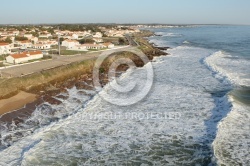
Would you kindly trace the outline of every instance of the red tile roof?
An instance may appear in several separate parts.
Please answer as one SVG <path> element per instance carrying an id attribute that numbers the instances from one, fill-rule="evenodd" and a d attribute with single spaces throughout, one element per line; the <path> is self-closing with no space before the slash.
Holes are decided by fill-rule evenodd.
<path id="1" fill-rule="evenodd" d="M 22 53 L 18 54 L 13 54 L 9 56 L 11 56 L 15 59 L 23 58 L 28 57 L 26 53 Z"/>
<path id="2" fill-rule="evenodd" d="M 21 41 L 21 43 L 30 43 L 30 41 L 26 40 L 25 41 Z"/>
<path id="3" fill-rule="evenodd" d="M 42 53 L 41 51 L 33 51 L 31 52 L 26 52 L 15 54 L 9 55 L 11 56 L 15 59 L 23 58 L 28 57 L 28 55 L 32 56 L 33 55 L 43 54 Z"/>
<path id="4" fill-rule="evenodd" d="M 42 54 L 42 52 L 40 51 L 32 51 L 34 52 L 29 52 L 30 55 L 35 55 Z"/>
<path id="5" fill-rule="evenodd" d="M 0 43 L 0 46 L 4 46 L 9 45 L 9 43 Z"/>

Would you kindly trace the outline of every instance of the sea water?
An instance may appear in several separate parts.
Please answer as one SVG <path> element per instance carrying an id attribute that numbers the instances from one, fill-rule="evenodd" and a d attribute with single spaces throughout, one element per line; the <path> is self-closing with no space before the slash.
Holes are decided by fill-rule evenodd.
<path id="1" fill-rule="evenodd" d="M 113 89 L 112 84 L 108 84 L 103 90 L 97 92 L 93 91 L 77 90 L 75 87 L 67 90 L 68 99 L 62 100 L 62 104 L 56 106 L 44 103 L 35 110 L 31 118 L 21 127 L 13 126 L 12 130 L 1 128 L 1 140 L 4 147 L 0 152 L 0 165 L 22 165 L 26 166 L 41 165 L 221 165 L 250 165 L 250 122 L 249 102 L 250 58 L 250 26 L 208 26 L 180 27 L 176 26 L 172 28 L 156 29 L 149 29 L 162 36 L 153 36 L 148 39 L 156 45 L 166 47 L 170 45 L 171 49 L 167 51 L 171 55 L 155 58 L 149 65 L 153 65 L 154 75 L 154 81 L 150 92 L 144 99 L 132 105 L 120 106 L 109 103 L 99 93 L 107 91 L 117 97 L 121 96 Z M 138 85 L 137 92 L 141 89 L 147 78 L 144 74 L 147 66 L 131 69 L 120 77 L 119 81 L 122 85 L 135 80 Z M 15 138 L 10 140 L 5 138 L 10 135 Z M 17 133 L 23 133 L 21 137 L 17 137 Z"/>

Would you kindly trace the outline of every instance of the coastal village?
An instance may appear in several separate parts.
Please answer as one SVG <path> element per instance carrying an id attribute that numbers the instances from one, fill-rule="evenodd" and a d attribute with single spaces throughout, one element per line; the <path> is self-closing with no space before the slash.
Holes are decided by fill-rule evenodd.
<path id="1" fill-rule="evenodd" d="M 139 57 L 144 56 L 150 60 L 158 56 L 167 55 L 166 48 L 155 47 L 145 38 L 155 34 L 147 30 L 141 30 L 142 26 L 134 25 L 83 25 L 67 24 L 65 25 L 35 25 L 12 25 L 0 26 L 0 91 L 0 115 L 7 113 L 12 110 L 19 109 L 28 103 L 31 103 L 41 96 L 42 100 L 52 104 L 59 103 L 61 101 L 53 99 L 53 96 L 58 94 L 63 91 L 74 86 L 78 89 L 93 89 L 93 71 L 97 59 L 102 55 L 108 53 L 109 58 L 105 59 L 103 63 L 99 68 L 100 79 L 101 86 L 105 86 L 109 81 L 109 65 L 122 57 L 128 58 L 134 62 L 137 67 L 141 67 L 146 64 Z M 128 69 L 127 64 L 121 64 L 116 68 L 117 76 Z M 20 104 L 8 104 L 16 101 Z"/>
<path id="2" fill-rule="evenodd" d="M 81 54 L 92 51 L 97 51 L 109 49 L 113 49 L 117 47 L 122 45 L 126 45 L 128 42 L 125 37 L 126 34 L 132 34 L 141 31 L 135 26 L 107 26 L 85 25 L 72 25 L 50 26 L 40 25 L 29 26 L 10 26 L 0 27 L 0 67 L 6 67 L 31 62 L 51 59 L 57 55 L 67 56 Z"/>
<path id="3" fill-rule="evenodd" d="M 38 25 L 34 26 L 30 25 L 12 25 L 0 26 L 0 91 L 0 116 L 12 110 L 22 108 L 25 104 L 34 102 L 39 96 L 43 98 L 42 100 L 52 104 L 61 103 L 52 97 L 65 90 L 74 86 L 78 89 L 93 89 L 93 70 L 96 61 L 104 52 L 110 55 L 99 68 L 100 79 L 101 86 L 105 86 L 109 81 L 108 74 L 110 65 L 118 59 L 124 57 L 131 59 L 137 67 L 141 67 L 146 64 L 138 56 L 144 56 L 151 60 L 155 57 L 165 55 L 169 55 L 165 52 L 166 48 L 155 47 L 151 42 L 150 44 L 146 38 L 155 34 L 147 30 L 141 30 L 142 27 L 137 25 L 125 25 L 121 26 L 115 25 L 80 25 L 68 24 L 64 25 L 55 25 L 51 26 L 45 25 Z M 127 70 L 128 66 L 122 63 L 116 70 L 118 75 Z M 18 101 L 19 104 L 8 104 L 14 101 Z"/>

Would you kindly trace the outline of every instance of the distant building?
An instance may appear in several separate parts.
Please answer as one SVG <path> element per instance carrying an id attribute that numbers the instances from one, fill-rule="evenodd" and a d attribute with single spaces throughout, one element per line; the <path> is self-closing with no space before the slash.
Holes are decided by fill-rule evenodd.
<path id="1" fill-rule="evenodd" d="M 39 35 L 39 38 L 48 38 L 53 36 L 49 33 L 43 33 Z"/>
<path id="2" fill-rule="evenodd" d="M 3 32 L 2 34 L 1 32 L 1 37 L 6 37 L 10 36 L 7 32 Z"/>
<path id="3" fill-rule="evenodd" d="M 96 32 L 96 34 L 92 36 L 95 38 L 102 38 L 103 36 L 104 35 L 100 32 Z"/>
<path id="4" fill-rule="evenodd" d="M 11 45 L 8 43 L 0 43 L 0 55 L 5 54 L 10 54 L 11 52 Z"/>
<path id="5" fill-rule="evenodd" d="M 23 34 L 25 35 L 22 35 L 30 40 L 33 36 L 32 34 Z"/>
<path id="6" fill-rule="evenodd" d="M 82 51 L 88 51 L 86 46 L 84 45 L 76 45 L 70 49 L 68 50 Z"/>
<path id="7" fill-rule="evenodd" d="M 18 44 L 19 44 L 21 49 L 25 49 L 30 48 L 32 47 L 32 43 L 30 41 L 26 40 L 24 41 L 19 41 Z"/>
<path id="8" fill-rule="evenodd" d="M 93 43 L 95 44 L 84 44 L 82 45 L 86 47 L 86 49 L 92 49 L 97 50 L 102 49 L 107 47 L 101 44 L 97 44 Z"/>
<path id="9" fill-rule="evenodd" d="M 68 48 L 68 49 L 72 49 L 73 48 L 77 45 L 79 45 L 79 42 L 75 40 L 65 40 L 62 42 L 62 46 L 64 46 Z"/>
<path id="10" fill-rule="evenodd" d="M 78 39 L 80 37 L 76 34 L 73 34 L 71 38 L 74 39 Z"/>
<path id="11" fill-rule="evenodd" d="M 15 54 L 10 55 L 6 57 L 6 61 L 7 63 L 16 64 L 28 62 L 28 61 L 33 60 L 39 59 L 43 58 L 43 53 L 40 51 L 34 51 L 32 52 L 26 52 Z"/>
<path id="12" fill-rule="evenodd" d="M 38 42 L 38 38 L 37 37 L 33 37 L 30 39 L 32 43 L 36 44 Z"/>
<path id="13" fill-rule="evenodd" d="M 97 43 L 102 43 L 103 41 L 103 39 L 101 38 L 91 38 Z"/>
<path id="14" fill-rule="evenodd" d="M 107 46 L 105 47 L 111 49 L 115 47 L 116 46 L 112 43 L 104 43 L 101 45 Z"/>
<path id="15" fill-rule="evenodd" d="M 49 44 L 34 44 L 32 47 L 32 48 L 37 49 L 43 50 L 46 49 L 50 49 L 51 47 L 51 45 Z"/>
<path id="16" fill-rule="evenodd" d="M 39 41 L 35 44 L 43 44 L 54 45 L 58 45 L 58 41 L 57 40 L 49 39 L 51 40 L 45 39 L 41 40 L 43 39 L 39 39 Z"/>

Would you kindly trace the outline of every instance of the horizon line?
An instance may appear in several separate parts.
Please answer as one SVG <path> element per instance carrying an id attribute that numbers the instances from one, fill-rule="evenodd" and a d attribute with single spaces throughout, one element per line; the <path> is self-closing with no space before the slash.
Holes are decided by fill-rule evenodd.
<path id="1" fill-rule="evenodd" d="M 92 25 L 110 25 L 164 25 L 168 26 L 175 25 L 234 25 L 245 26 L 249 26 L 250 24 L 229 24 L 221 23 L 223 24 L 217 23 L 207 23 L 199 24 L 201 23 L 196 24 L 192 23 L 161 23 L 0 23 L 0 26 L 20 25 Z"/>

